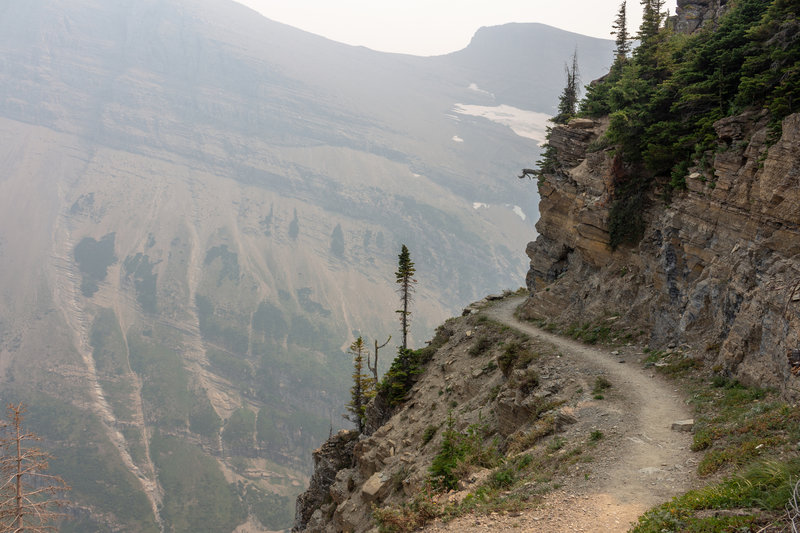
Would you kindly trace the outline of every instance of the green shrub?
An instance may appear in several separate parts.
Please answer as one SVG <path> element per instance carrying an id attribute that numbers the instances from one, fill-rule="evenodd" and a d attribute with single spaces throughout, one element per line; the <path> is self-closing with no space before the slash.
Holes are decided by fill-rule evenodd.
<path id="1" fill-rule="evenodd" d="M 510 385 L 520 390 L 524 394 L 530 394 L 539 384 L 539 374 L 534 369 L 530 368 L 523 371 L 521 376 L 517 377 L 517 374 L 514 375 L 513 381 Z"/>
<path id="2" fill-rule="evenodd" d="M 505 377 L 508 377 L 514 366 L 520 348 L 519 344 L 515 342 L 511 342 L 506 345 L 502 354 L 498 357 L 497 362 L 498 366 Z"/>
<path id="3" fill-rule="evenodd" d="M 511 341 L 504 346 L 503 353 L 497 358 L 497 363 L 504 376 L 508 377 L 514 368 L 524 368 L 528 366 L 530 362 L 538 358 L 540 355 L 533 351 L 520 342 L 516 341 Z"/>
<path id="4" fill-rule="evenodd" d="M 493 345 L 493 341 L 489 337 L 485 336 L 479 336 L 476 340 L 470 349 L 469 354 L 473 357 L 477 357 L 481 355 L 487 351 Z"/>
<path id="5" fill-rule="evenodd" d="M 693 442 L 691 446 L 691 450 L 696 452 L 704 450 L 712 446 L 713 440 L 711 434 L 708 430 L 704 429 L 697 429 L 693 437 Z"/>
<path id="6" fill-rule="evenodd" d="M 471 466 L 478 466 L 484 468 L 493 468 L 501 461 L 496 442 L 485 444 L 487 428 L 485 424 L 479 423 L 473 424 L 468 427 L 465 433 L 460 433 L 454 429 L 455 423 L 451 412 L 448 417 L 447 427 L 443 434 L 442 442 L 439 453 L 435 456 L 429 470 L 432 485 L 443 490 L 451 490 L 455 489 L 461 476 Z"/>
<path id="7" fill-rule="evenodd" d="M 438 427 L 433 425 L 428 425 L 424 431 L 422 437 L 422 444 L 424 445 L 431 441 L 434 436 L 438 430 Z"/>
<path id="8" fill-rule="evenodd" d="M 492 473 L 489 484 L 492 488 L 499 489 L 506 488 L 512 485 L 516 480 L 516 470 L 512 465 L 508 465 L 500 469 L 499 469 Z"/>
<path id="9" fill-rule="evenodd" d="M 559 450 L 563 448 L 567 443 L 566 439 L 564 437 L 556 436 L 548 443 L 547 447 L 547 451 L 552 453 Z"/>
<path id="10" fill-rule="evenodd" d="M 432 359 L 434 355 L 452 336 L 452 332 L 448 327 L 448 322 L 437 328 L 435 337 L 428 346 L 419 350 L 415 350 L 398 348 L 398 353 L 377 389 L 380 394 L 384 395 L 391 407 L 397 405 L 404 401 L 408 392 L 419 374 L 423 372 L 425 365 Z"/>
<path id="11" fill-rule="evenodd" d="M 597 376 L 595 380 L 593 390 L 593 394 L 600 394 L 604 391 L 612 387 L 612 383 L 602 376 Z"/>

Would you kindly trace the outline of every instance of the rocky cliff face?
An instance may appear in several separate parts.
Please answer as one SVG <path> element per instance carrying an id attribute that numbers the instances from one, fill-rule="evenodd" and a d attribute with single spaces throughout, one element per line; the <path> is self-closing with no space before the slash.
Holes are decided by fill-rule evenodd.
<path id="1" fill-rule="evenodd" d="M 327 509 L 331 504 L 330 488 L 336 481 L 338 471 L 352 467 L 353 461 L 353 451 L 359 434 L 355 431 L 343 430 L 331 437 L 318 449 L 313 453 L 314 465 L 314 472 L 310 481 L 309 489 L 298 497 L 296 504 L 296 528 L 301 530 L 305 528 L 310 521 L 319 522 L 323 514 L 323 509 Z"/>
<path id="2" fill-rule="evenodd" d="M 678 0 L 677 5 L 676 14 L 674 18 L 676 31 L 683 33 L 691 33 L 710 24 L 714 24 L 722 15 L 725 11 L 728 3 L 727 0 Z"/>
<path id="3" fill-rule="evenodd" d="M 620 163 L 607 152 L 586 149 L 603 133 L 604 123 L 578 120 L 554 129 L 550 143 L 557 149 L 562 171 L 539 184 L 541 218 L 537 226 L 539 237 L 526 248 L 532 264 L 526 280 L 531 294 L 525 306 L 527 315 L 566 323 L 590 320 L 619 313 L 630 323 L 639 325 L 653 347 L 680 347 L 705 361 L 716 371 L 751 382 L 778 387 L 788 395 L 795 397 L 800 389 L 787 361 L 787 353 L 800 347 L 800 127 L 800 113 L 785 118 L 780 139 L 770 145 L 765 117 L 751 113 L 719 120 L 715 125 L 719 143 L 708 167 L 691 168 L 686 190 L 672 197 L 669 203 L 654 195 L 648 202 L 646 235 L 637 246 L 609 249 L 607 224 L 611 183 Z"/>

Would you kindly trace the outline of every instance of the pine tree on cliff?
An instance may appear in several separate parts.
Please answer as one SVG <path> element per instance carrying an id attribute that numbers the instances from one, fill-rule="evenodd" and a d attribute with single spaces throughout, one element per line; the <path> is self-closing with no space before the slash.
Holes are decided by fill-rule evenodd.
<path id="1" fill-rule="evenodd" d="M 646 79 L 657 77 L 653 75 L 659 71 L 659 63 L 657 55 L 658 46 L 663 37 L 659 31 L 666 15 L 663 9 L 664 5 L 664 0 L 640 0 L 643 8 L 643 18 L 636 38 L 641 42 L 634 52 L 637 62 L 640 66 L 640 75 Z"/>
<path id="2" fill-rule="evenodd" d="M 416 281 L 413 277 L 415 270 L 414 264 L 410 258 L 410 254 L 406 246 L 402 245 L 401 252 L 398 257 L 398 269 L 396 273 L 396 281 L 399 286 L 397 290 L 400 295 L 402 308 L 396 311 L 400 315 L 402 339 L 402 344 L 398 349 L 398 353 L 380 386 L 381 390 L 387 393 L 387 398 L 391 406 L 402 401 L 413 382 L 415 376 L 420 370 L 419 362 L 413 350 L 409 349 L 407 340 L 409 325 L 409 318 L 411 314 L 409 309 Z"/>
<path id="3" fill-rule="evenodd" d="M 578 95 L 580 79 L 578 68 L 577 50 L 575 50 L 572 59 L 572 65 L 565 65 L 566 85 L 562 93 L 559 98 L 558 110 L 558 114 L 550 120 L 557 124 L 565 124 L 576 115 L 578 100 Z"/>
<path id="4" fill-rule="evenodd" d="M 351 401 L 347 404 L 347 409 L 350 413 L 349 420 L 356 424 L 357 429 L 359 433 L 363 432 L 364 426 L 366 405 L 375 394 L 375 379 L 365 372 L 364 365 L 364 354 L 366 350 L 362 337 L 360 335 L 349 347 L 348 353 L 352 355 L 354 359 L 353 384 L 351 388 Z"/>
<path id="5" fill-rule="evenodd" d="M 415 268 L 414 264 L 411 260 L 409 251 L 405 244 L 403 244 L 398 259 L 398 269 L 396 273 L 396 282 L 399 286 L 397 290 L 400 295 L 402 308 L 396 311 L 400 316 L 402 339 L 402 349 L 407 351 L 407 338 L 411 313 L 409 309 L 417 280 L 413 278 L 415 272 Z"/>
<path id="6" fill-rule="evenodd" d="M 579 103 L 579 112 L 580 116 L 599 117 L 610 114 L 613 110 L 611 103 L 610 92 L 620 79 L 624 69 L 630 62 L 628 56 L 631 51 L 631 37 L 627 28 L 627 18 L 626 14 L 627 0 L 622 1 L 612 26 L 611 34 L 616 36 L 614 56 L 614 61 L 608 74 L 597 80 L 592 81 L 586 88 L 585 98 Z"/>
<path id="7" fill-rule="evenodd" d="M 625 61 L 631 49 L 630 37 L 627 30 L 626 7 L 627 0 L 623 0 L 621 4 L 616 18 L 612 26 L 613 30 L 610 35 L 616 35 L 615 58 L 615 65 L 620 64 Z"/>

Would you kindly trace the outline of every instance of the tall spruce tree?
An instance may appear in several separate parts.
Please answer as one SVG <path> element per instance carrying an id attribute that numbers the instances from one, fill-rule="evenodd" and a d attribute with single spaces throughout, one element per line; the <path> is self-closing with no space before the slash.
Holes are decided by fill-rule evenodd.
<path id="1" fill-rule="evenodd" d="M 610 34 L 616 36 L 615 45 L 615 64 L 624 62 L 630 52 L 631 48 L 630 37 L 627 30 L 626 7 L 627 0 L 623 0 L 620 6 L 615 20 L 612 26 L 613 30 Z"/>
<path id="2" fill-rule="evenodd" d="M 402 350 L 407 350 L 407 339 L 410 322 L 410 317 L 411 313 L 409 309 L 411 303 L 417 280 L 413 277 L 415 273 L 415 268 L 414 264 L 411 260 L 409 251 L 405 244 L 403 244 L 398 259 L 398 269 L 396 273 L 396 282 L 399 286 L 397 290 L 400 296 L 402 308 L 396 311 L 400 316 L 402 339 Z"/>
<path id="3" fill-rule="evenodd" d="M 643 19 L 639 37 L 641 39 L 645 39 L 654 35 L 659 31 L 666 15 L 664 8 L 665 0 L 640 0 L 643 7 Z"/>
<path id="4" fill-rule="evenodd" d="M 639 46 L 634 53 L 640 59 L 639 63 L 644 64 L 652 62 L 655 48 L 657 48 L 658 42 L 659 31 L 666 15 L 663 9 L 665 0 L 640 0 L 643 10 L 643 16 L 639 31 L 636 37 L 640 42 Z"/>
<path id="5" fill-rule="evenodd" d="M 565 124 L 576 115 L 577 107 L 579 99 L 579 89 L 580 77 L 578 69 L 578 65 L 577 50 L 574 51 L 571 65 L 565 64 L 566 84 L 564 89 L 559 98 L 558 114 L 550 120 L 557 124 Z"/>

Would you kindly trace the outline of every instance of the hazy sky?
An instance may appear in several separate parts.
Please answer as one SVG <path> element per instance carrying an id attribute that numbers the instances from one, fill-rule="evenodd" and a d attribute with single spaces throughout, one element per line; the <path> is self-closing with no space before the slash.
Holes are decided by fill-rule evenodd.
<path id="1" fill-rule="evenodd" d="M 578 33 L 604 38 L 610 38 L 611 25 L 622 0 L 463 0 L 459 2 L 448 0 L 236 0 L 262 13 L 268 18 L 344 43 L 365 46 L 376 50 L 421 55 L 439 55 L 464 48 L 478 28 L 513 22 L 539 22 Z M 628 27 L 634 34 L 641 20 L 641 8 L 638 0 L 628 0 Z M 667 0 L 666 7 L 674 14 L 676 0 Z"/>

